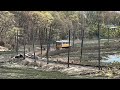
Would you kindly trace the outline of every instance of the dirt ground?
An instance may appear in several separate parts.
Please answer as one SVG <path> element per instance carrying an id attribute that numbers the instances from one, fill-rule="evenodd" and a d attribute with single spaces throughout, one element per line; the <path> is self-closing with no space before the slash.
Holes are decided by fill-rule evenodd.
<path id="1" fill-rule="evenodd" d="M 19 61 L 19 60 L 14 62 L 14 61 L 2 63 L 0 66 L 12 68 L 32 68 L 36 70 L 49 71 L 51 72 L 56 71 L 66 74 L 69 76 L 74 77 L 80 78 L 83 77 L 83 79 L 87 77 L 89 78 L 87 79 L 92 79 L 90 78 L 95 79 L 97 78 L 102 79 L 119 79 L 120 77 L 120 70 L 119 70 L 115 68 L 111 70 L 112 69 L 107 69 L 103 68 L 102 70 L 98 70 L 98 68 L 94 67 L 85 66 L 71 65 L 70 65 L 69 69 L 67 65 L 68 64 L 62 64 L 53 62 L 49 62 L 49 64 L 47 64 L 47 59 L 45 58 L 41 58 L 43 59 L 39 58 L 35 63 L 34 59 L 26 58 L 25 60 Z"/>
<path id="2" fill-rule="evenodd" d="M 45 56 L 41 58 L 40 52 L 36 52 L 36 57 L 38 54 L 38 60 L 36 60 L 29 58 L 27 58 L 24 60 L 15 59 L 17 60 L 12 59 L 14 60 L 11 59 L 11 55 L 0 55 L 0 67 L 16 68 L 25 68 L 25 69 L 29 68 L 33 68 L 35 70 L 50 71 L 50 72 L 55 71 L 57 71 L 68 75 L 68 76 L 80 78 L 83 77 L 83 79 L 87 77 L 89 79 L 97 79 L 95 78 L 104 79 L 119 79 L 120 77 L 120 69 L 112 67 L 115 69 L 105 68 L 101 69 L 103 70 L 98 70 L 98 68 L 96 67 L 85 66 L 75 65 L 70 65 L 69 69 L 67 63 L 66 64 L 62 64 L 58 62 L 67 62 L 67 58 L 61 57 L 58 55 L 58 57 L 56 58 L 49 57 L 49 64 L 47 64 L 47 58 L 46 60 Z M 47 51 L 43 52 L 45 54 L 46 52 Z M 72 63 L 72 59 L 70 62 Z M 57 62 L 54 62 L 55 61 Z"/>
<path id="3" fill-rule="evenodd" d="M 9 49 L 5 47 L 1 46 L 0 47 L 0 51 L 8 51 Z"/>

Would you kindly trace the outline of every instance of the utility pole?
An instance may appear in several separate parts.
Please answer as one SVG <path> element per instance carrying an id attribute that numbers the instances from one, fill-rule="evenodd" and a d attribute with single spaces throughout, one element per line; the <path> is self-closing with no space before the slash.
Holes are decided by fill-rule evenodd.
<path id="1" fill-rule="evenodd" d="M 69 63 L 70 51 L 70 29 L 69 31 L 69 42 L 68 53 L 68 69 L 69 67 Z"/>

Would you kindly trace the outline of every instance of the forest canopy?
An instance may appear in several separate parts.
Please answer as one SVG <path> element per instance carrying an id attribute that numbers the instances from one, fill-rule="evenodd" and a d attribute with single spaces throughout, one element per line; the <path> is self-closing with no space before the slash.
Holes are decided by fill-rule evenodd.
<path id="1" fill-rule="evenodd" d="M 46 42 L 46 38 L 45 40 L 46 34 L 46 28 L 51 35 L 51 41 L 59 40 L 63 39 L 67 39 L 68 31 L 69 30 L 71 30 L 71 38 L 73 38 L 72 36 L 74 32 L 75 38 L 76 39 L 80 39 L 81 30 L 84 26 L 85 36 L 85 38 L 92 39 L 97 37 L 97 23 L 99 20 L 101 28 L 100 29 L 100 34 L 101 38 L 107 38 L 107 33 L 108 25 L 113 25 L 118 27 L 117 30 L 111 30 L 110 33 L 110 37 L 119 37 L 120 35 L 119 27 L 120 23 L 120 13 L 115 11 L 0 11 L 0 41 L 2 41 L 6 44 L 15 44 L 15 40 L 16 32 L 18 31 L 19 36 L 22 36 L 18 38 L 20 43 L 22 44 L 23 40 L 22 35 L 25 35 L 26 43 L 30 44 L 32 39 L 33 39 L 33 32 L 35 35 L 35 41 L 36 43 L 39 39 L 39 37 L 43 37 L 42 42 Z"/>

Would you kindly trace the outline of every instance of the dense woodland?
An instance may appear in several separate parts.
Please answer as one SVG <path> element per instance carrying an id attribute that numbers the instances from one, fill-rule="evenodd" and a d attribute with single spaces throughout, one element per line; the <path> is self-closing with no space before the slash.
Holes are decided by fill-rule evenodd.
<path id="1" fill-rule="evenodd" d="M 81 30 L 85 29 L 84 30 L 84 36 L 86 39 L 90 39 L 97 38 L 98 30 L 98 22 L 100 25 L 100 37 L 103 38 L 107 38 L 108 36 L 108 25 L 113 25 L 118 27 L 117 30 L 110 30 L 110 37 L 115 38 L 120 37 L 119 25 L 120 23 L 120 14 L 119 12 L 107 11 L 0 11 L 0 41 L 5 43 L 6 46 L 9 47 L 16 45 L 16 39 L 18 39 L 20 45 L 27 44 L 32 44 L 32 41 L 34 41 L 34 43 L 39 44 L 41 43 L 46 44 L 47 37 L 49 37 L 50 44 L 57 40 L 66 39 L 68 39 L 68 31 L 70 30 L 71 35 L 71 39 L 81 39 Z M 18 38 L 16 37 L 18 34 Z"/>

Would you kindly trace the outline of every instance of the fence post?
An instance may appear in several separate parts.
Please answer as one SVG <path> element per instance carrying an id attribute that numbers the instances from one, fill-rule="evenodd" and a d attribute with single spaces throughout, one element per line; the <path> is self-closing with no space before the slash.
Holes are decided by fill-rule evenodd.
<path id="1" fill-rule="evenodd" d="M 99 71 L 101 69 L 100 64 L 100 22 L 98 20 L 98 65 Z"/>
<path id="2" fill-rule="evenodd" d="M 70 29 L 69 31 L 69 42 L 68 53 L 68 67 L 69 69 L 69 64 L 70 52 Z"/>
<path id="3" fill-rule="evenodd" d="M 17 41 L 16 50 L 17 56 L 18 54 L 18 29 L 17 31 Z"/>
<path id="4" fill-rule="evenodd" d="M 48 33 L 47 29 L 46 27 L 46 36 L 47 48 L 46 56 L 47 58 L 47 65 L 49 60 L 48 55 L 48 51 L 49 47 L 48 42 L 48 38 L 47 31 Z"/>

